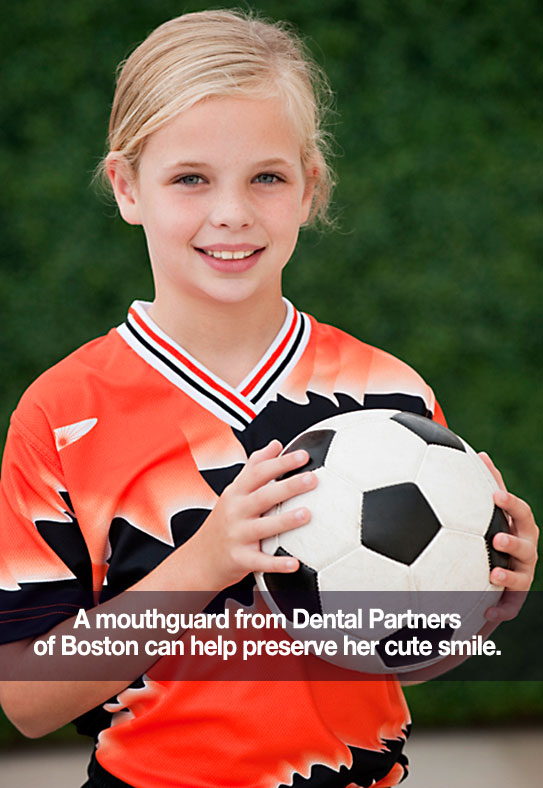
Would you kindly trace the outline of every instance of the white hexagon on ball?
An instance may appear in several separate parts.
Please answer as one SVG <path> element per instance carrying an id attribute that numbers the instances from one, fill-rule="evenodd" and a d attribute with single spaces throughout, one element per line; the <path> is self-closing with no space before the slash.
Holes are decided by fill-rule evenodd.
<path id="1" fill-rule="evenodd" d="M 361 545 L 356 549 L 325 567 L 319 573 L 319 588 L 322 592 L 344 590 L 359 592 L 364 591 L 383 591 L 381 590 L 407 592 L 410 588 L 410 582 L 409 567 L 405 565 L 372 551 Z"/>
<path id="2" fill-rule="evenodd" d="M 319 481 L 317 487 L 306 493 L 296 496 L 281 504 L 280 512 L 292 511 L 304 505 L 311 511 L 311 519 L 308 524 L 282 533 L 269 550 L 265 542 L 264 550 L 273 554 L 279 545 L 312 568 L 318 570 L 334 561 L 360 544 L 360 521 L 362 505 L 362 495 L 349 483 L 323 467 L 314 471 Z"/>
<path id="3" fill-rule="evenodd" d="M 387 629 L 378 627 L 368 631 L 368 609 L 373 606 L 398 608 L 400 598 L 402 603 L 409 607 L 410 589 L 410 580 L 409 567 L 368 549 L 364 545 L 360 547 L 336 561 L 319 572 L 318 581 L 322 607 L 324 612 L 335 612 L 339 607 L 345 612 L 356 614 L 359 608 L 364 611 L 364 629 L 355 633 L 361 637 L 379 638 L 387 634 Z M 344 593 L 334 593 L 341 589 Z"/>
<path id="4" fill-rule="evenodd" d="M 480 466 L 485 467 L 477 456 L 443 446 L 429 445 L 416 478 L 417 483 L 442 524 L 450 529 L 482 536 L 486 533 L 494 510 L 493 491 L 486 475 L 482 471 Z"/>
<path id="5" fill-rule="evenodd" d="M 410 567 L 414 588 L 419 591 L 459 591 L 482 592 L 489 589 L 489 565 L 484 537 L 442 528 L 426 548 Z"/>
<path id="6" fill-rule="evenodd" d="M 326 459 L 326 465 L 345 478 L 351 480 L 362 492 L 392 484 L 414 481 L 427 446 L 420 437 L 390 419 L 367 421 L 349 425 L 349 429 L 340 430 L 335 436 Z M 371 447 L 371 451 L 363 452 L 365 445 Z"/>

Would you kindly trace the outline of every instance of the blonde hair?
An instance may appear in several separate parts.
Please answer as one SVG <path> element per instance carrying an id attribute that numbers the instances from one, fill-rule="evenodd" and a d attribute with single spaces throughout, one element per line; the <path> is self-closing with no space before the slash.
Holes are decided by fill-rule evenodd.
<path id="1" fill-rule="evenodd" d="M 109 124 L 109 151 L 125 158 L 135 176 L 147 138 L 177 115 L 205 98 L 225 96 L 237 96 L 266 98 L 279 95 L 300 136 L 302 166 L 313 173 L 316 183 L 310 221 L 316 217 L 328 224 L 328 210 L 334 178 L 328 161 L 328 136 L 323 128 L 323 120 L 331 104 L 331 93 L 326 77 L 301 40 L 285 23 L 263 20 L 250 13 L 235 9 L 188 13 L 162 24 L 147 37 L 118 68 L 116 88 Z M 97 175 L 105 180 L 106 155 L 98 167 Z"/>

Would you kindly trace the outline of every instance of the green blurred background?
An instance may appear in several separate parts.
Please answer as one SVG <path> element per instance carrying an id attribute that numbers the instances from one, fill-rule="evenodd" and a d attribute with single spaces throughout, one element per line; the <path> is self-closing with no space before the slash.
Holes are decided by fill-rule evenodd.
<path id="1" fill-rule="evenodd" d="M 335 166 L 339 179 L 335 202 L 338 230 L 321 234 L 305 230 L 285 276 L 285 291 L 298 307 L 408 361 L 432 384 L 452 427 L 478 449 L 486 449 L 501 469 L 510 488 L 540 510 L 542 390 L 541 257 L 542 128 L 541 107 L 543 22 L 538 0 L 263 0 L 251 4 L 265 15 L 291 21 L 304 36 L 331 79 L 338 109 L 329 128 L 336 138 Z M 0 359 L 3 386 L 0 401 L 1 435 L 22 391 L 39 373 L 81 344 L 121 322 L 132 299 L 153 297 L 142 231 L 124 225 L 113 207 L 90 186 L 93 171 L 103 153 L 116 64 L 158 24 L 179 13 L 211 7 L 205 2 L 74 0 L 52 4 L 47 0 L 25 0 L 11 4 L 0 33 L 3 87 L 0 111 L 1 310 Z M 532 722 L 543 718 L 542 684 L 437 682 L 408 690 L 415 723 L 435 726 Z M 22 739 L 5 719 L 0 719 L 0 747 Z M 67 729 L 48 737 L 57 740 L 71 736 Z"/>

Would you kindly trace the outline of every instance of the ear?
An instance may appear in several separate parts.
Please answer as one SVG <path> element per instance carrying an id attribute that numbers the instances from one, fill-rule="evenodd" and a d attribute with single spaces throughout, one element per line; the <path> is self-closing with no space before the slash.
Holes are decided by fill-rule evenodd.
<path id="1" fill-rule="evenodd" d="M 136 225 L 140 225 L 141 221 L 139 213 L 139 205 L 136 180 L 133 171 L 125 157 L 114 152 L 107 156 L 105 166 L 105 170 L 111 184 L 118 207 L 122 217 L 129 224 Z"/>
<path id="2" fill-rule="evenodd" d="M 307 222 L 310 215 L 319 173 L 317 167 L 311 167 L 306 170 L 305 177 L 305 185 L 303 194 L 301 207 L 302 211 L 302 216 L 301 225 L 305 225 Z"/>

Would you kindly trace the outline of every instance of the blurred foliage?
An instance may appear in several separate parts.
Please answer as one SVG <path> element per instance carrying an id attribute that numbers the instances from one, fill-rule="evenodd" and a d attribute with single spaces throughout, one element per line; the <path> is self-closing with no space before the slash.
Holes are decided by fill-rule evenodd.
<path id="1" fill-rule="evenodd" d="M 452 427 L 477 448 L 487 450 L 502 470 L 510 488 L 540 508 L 542 391 L 541 258 L 542 125 L 540 104 L 542 19 L 537 0 L 318 0 L 263 0 L 253 5 L 268 17 L 290 20 L 304 36 L 329 75 L 338 102 L 329 129 L 336 137 L 338 231 L 322 234 L 305 230 L 285 278 L 285 292 L 299 307 L 405 359 L 432 384 Z M 9 18 L 0 31 L 3 89 L 0 111 L 0 214 L 3 232 L 0 265 L 1 318 L 0 357 L 3 385 L 0 406 L 2 433 L 22 391 L 42 371 L 87 340 L 121 322 L 133 298 L 153 298 L 142 231 L 124 225 L 111 203 L 98 196 L 89 181 L 103 152 L 116 64 L 158 24 L 182 12 L 207 8 L 206 2 L 73 0 L 52 4 L 44 0 L 24 0 L 10 5 Z M 414 717 L 435 725 L 447 706 L 447 724 L 523 718 L 541 715 L 543 701 L 531 685 L 503 686 L 490 698 L 487 686 L 440 683 L 410 690 Z"/>

